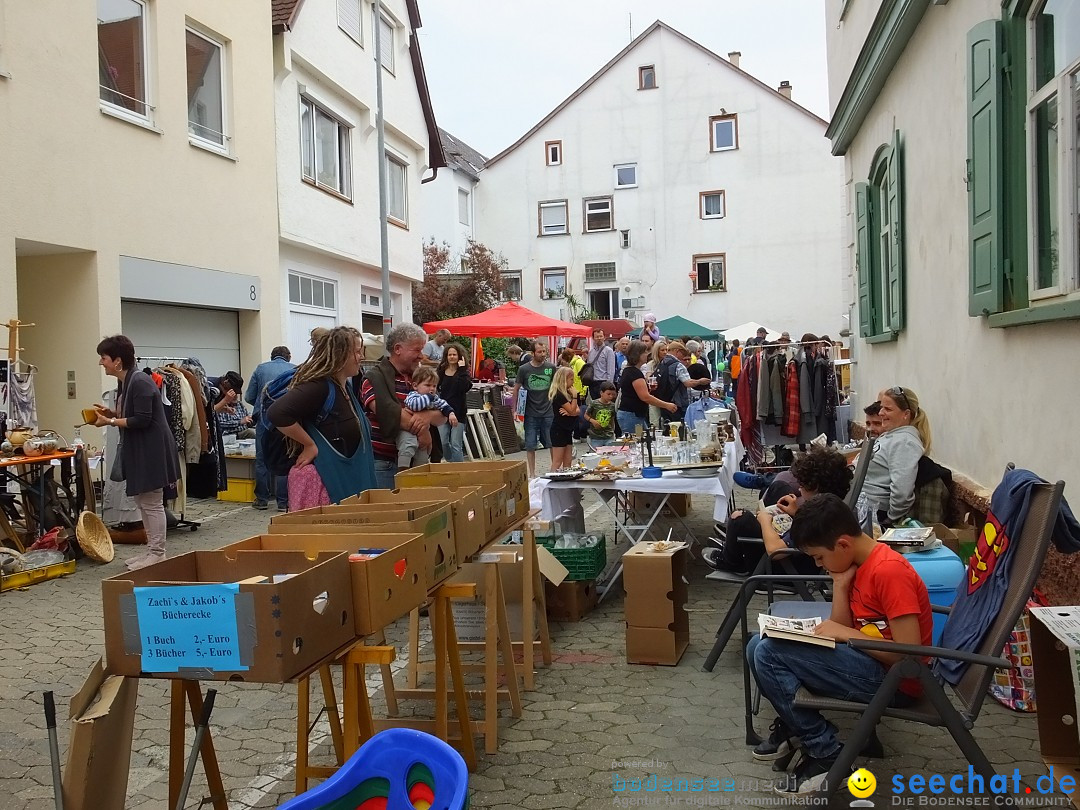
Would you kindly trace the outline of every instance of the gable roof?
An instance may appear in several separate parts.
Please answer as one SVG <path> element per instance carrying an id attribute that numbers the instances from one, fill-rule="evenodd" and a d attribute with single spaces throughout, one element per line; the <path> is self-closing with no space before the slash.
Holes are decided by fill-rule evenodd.
<path id="1" fill-rule="evenodd" d="M 293 26 L 295 19 L 303 0 L 271 0 L 272 30 L 275 34 L 284 32 L 290 30 Z"/>
<path id="2" fill-rule="evenodd" d="M 707 55 L 716 59 L 722 67 L 732 71 L 768 92 L 825 127 L 827 122 L 812 112 L 737 66 L 733 65 L 726 59 L 660 20 L 656 21 L 646 29 L 567 98 L 518 140 L 504 150 L 488 160 L 486 165 L 491 166 L 521 145 L 605 74 L 639 44 L 656 30 L 661 29 L 678 37 Z"/>
<path id="3" fill-rule="evenodd" d="M 485 166 L 487 159 L 469 145 L 458 139 L 443 129 L 439 127 L 443 150 L 447 160 L 448 167 L 462 172 L 474 180 L 479 180 L 479 173 Z"/>

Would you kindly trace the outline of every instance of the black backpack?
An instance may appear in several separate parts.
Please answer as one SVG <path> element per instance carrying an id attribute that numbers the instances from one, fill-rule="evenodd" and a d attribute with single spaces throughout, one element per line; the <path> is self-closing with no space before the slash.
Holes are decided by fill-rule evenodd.
<path id="1" fill-rule="evenodd" d="M 260 435 L 258 451 L 270 473 L 276 476 L 287 476 L 295 462 L 295 457 L 290 455 L 286 436 L 270 421 L 268 414 L 270 406 L 286 392 L 295 374 L 296 369 L 290 369 L 265 385 L 261 393 L 259 405 Z M 336 398 L 336 387 L 332 381 L 327 380 L 328 394 L 315 420 L 316 427 L 325 420 L 333 408 Z"/>
<path id="2" fill-rule="evenodd" d="M 668 402 L 674 402 L 675 386 L 678 382 L 673 372 L 673 364 L 661 362 L 655 373 L 657 380 L 657 387 L 655 395 L 658 399 Z"/>

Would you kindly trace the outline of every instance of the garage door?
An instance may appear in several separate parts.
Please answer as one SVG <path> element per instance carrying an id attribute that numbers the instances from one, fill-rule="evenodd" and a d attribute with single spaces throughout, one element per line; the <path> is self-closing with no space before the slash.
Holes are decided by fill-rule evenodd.
<path id="1" fill-rule="evenodd" d="M 199 358 L 209 376 L 217 376 L 234 369 L 247 377 L 240 365 L 238 313 L 232 310 L 219 310 L 128 301 L 122 301 L 121 308 L 123 333 L 134 341 L 137 357 Z"/>

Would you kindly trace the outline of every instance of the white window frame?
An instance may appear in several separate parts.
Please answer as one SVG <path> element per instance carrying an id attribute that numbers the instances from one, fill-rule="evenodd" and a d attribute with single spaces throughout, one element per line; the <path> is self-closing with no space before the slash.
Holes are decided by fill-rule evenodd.
<path id="1" fill-rule="evenodd" d="M 583 233 L 595 233 L 608 232 L 614 230 L 613 198 L 609 195 L 583 199 Z M 608 226 L 601 228 L 589 228 L 589 214 L 600 215 L 606 212 L 608 217 Z"/>
<path id="2" fill-rule="evenodd" d="M 507 301 L 517 301 L 522 300 L 523 292 L 523 286 L 522 271 L 516 271 L 506 272 L 502 274 L 504 287 L 501 296 L 502 300 Z M 516 280 L 517 286 L 517 295 L 512 295 L 508 287 L 507 282 Z"/>
<path id="3" fill-rule="evenodd" d="M 301 174 L 304 181 L 334 195 L 351 201 L 352 181 L 351 126 L 310 96 L 301 94 L 299 98 L 300 139 L 301 159 Z M 318 180 L 320 165 L 317 138 L 317 117 L 319 113 L 336 123 L 338 163 L 339 189 Z M 312 175 L 306 174 L 304 163 L 304 128 L 303 112 L 305 106 L 309 106 L 311 110 Z"/>
<path id="4" fill-rule="evenodd" d="M 556 200 L 542 201 L 538 203 L 538 235 L 543 236 L 564 235 L 569 234 L 568 211 L 568 200 L 564 199 Z M 544 223 L 544 212 L 547 210 L 555 210 L 560 208 L 563 210 L 563 220 L 560 230 L 547 230 L 547 226 Z"/>
<path id="5" fill-rule="evenodd" d="M 145 112 L 141 114 L 126 107 L 108 101 L 101 97 L 103 92 L 122 95 L 117 91 L 105 87 L 99 83 L 99 106 L 102 111 L 114 116 L 139 124 L 153 126 L 155 109 L 151 90 L 153 85 L 150 45 L 150 3 L 146 0 L 130 0 L 142 8 L 141 20 L 142 34 L 143 90 L 145 98 L 142 100 L 131 98 L 142 106 Z"/>
<path id="6" fill-rule="evenodd" d="M 641 65 L 638 70 L 639 85 L 638 90 L 646 90 L 657 89 L 658 85 L 657 76 L 655 65 Z M 646 78 L 647 72 L 651 72 L 652 76 L 652 83 L 651 85 L 646 82 Z"/>
<path id="7" fill-rule="evenodd" d="M 719 152 L 737 150 L 739 146 L 738 117 L 737 114 L 721 114 L 710 117 L 709 124 L 710 148 L 710 152 Z M 721 124 L 730 124 L 732 128 L 732 145 L 728 146 L 717 146 L 717 127 Z"/>
<path id="8" fill-rule="evenodd" d="M 287 280 L 287 298 L 290 311 L 305 312 L 311 314 L 326 315 L 332 313 L 337 316 L 339 309 L 340 296 L 338 294 L 338 282 L 333 279 L 316 276 L 308 273 L 289 269 Z M 321 285 L 324 303 L 326 288 L 332 289 L 334 301 L 332 306 L 314 304 L 314 290 L 316 284 Z M 306 303 L 302 302 L 304 281 L 308 282 L 311 293 L 312 302 Z M 292 287 L 294 277 L 296 279 L 297 291 L 297 300 L 293 299 Z"/>
<path id="9" fill-rule="evenodd" d="M 1080 88 L 1080 58 L 1059 68 L 1055 76 L 1041 88 L 1036 88 L 1037 64 L 1035 20 L 1047 4 L 1043 1 L 1033 4 L 1027 22 L 1028 52 L 1028 86 L 1025 128 L 1027 145 L 1027 205 L 1029 234 L 1028 247 L 1028 299 L 1034 301 L 1076 293 L 1080 285 L 1080 200 L 1076 190 L 1080 176 L 1080 135 L 1073 112 L 1073 82 Z M 1038 177 L 1037 137 L 1035 118 L 1037 109 L 1051 99 L 1057 99 L 1057 209 L 1058 243 L 1057 252 L 1058 270 L 1056 284 L 1038 288 L 1039 260 L 1037 187 Z"/>
<path id="10" fill-rule="evenodd" d="M 409 220 L 408 167 L 407 161 L 397 154 L 387 151 L 385 155 L 388 185 L 388 192 L 390 184 L 396 179 L 400 177 L 401 185 L 402 210 L 400 218 L 390 210 L 388 193 L 388 222 L 407 228 Z"/>
<path id="11" fill-rule="evenodd" d="M 636 188 L 638 185 L 637 166 L 636 162 L 629 163 L 615 164 L 613 168 L 613 181 L 615 189 L 625 189 Z M 633 183 L 620 184 L 619 177 L 619 170 L 633 169 Z"/>
<path id="12" fill-rule="evenodd" d="M 381 38 L 379 52 L 373 55 L 391 75 L 395 75 L 395 39 L 397 26 L 393 20 L 383 12 L 381 16 L 381 20 L 387 30 L 380 30 L 377 35 Z M 375 17 L 375 9 L 373 4 L 372 9 L 373 25 L 373 52 L 375 48 L 375 41 L 376 35 L 374 28 L 376 24 Z"/>
<path id="13" fill-rule="evenodd" d="M 631 246 L 631 233 L 630 229 L 620 230 L 620 245 L 622 249 L 629 249 Z"/>
<path id="14" fill-rule="evenodd" d="M 694 272 L 694 287 L 693 292 L 696 294 L 727 291 L 727 276 L 726 253 L 695 254 L 692 259 L 692 265 Z M 698 265 L 703 263 L 708 263 L 709 271 L 709 282 L 703 289 L 701 285 L 700 272 Z M 719 289 L 709 289 L 715 283 L 713 279 L 713 271 L 714 265 L 719 265 L 722 280 L 719 284 Z"/>
<path id="15" fill-rule="evenodd" d="M 197 134 L 192 128 L 199 128 L 211 132 L 209 128 L 192 121 L 191 110 L 188 111 L 188 129 L 189 141 L 194 145 L 224 154 L 231 154 L 231 145 L 228 84 L 227 80 L 229 63 L 227 41 L 189 23 L 185 31 L 185 47 L 187 34 L 195 35 L 219 49 L 221 115 L 222 127 L 220 144 L 214 140 Z"/>
<path id="16" fill-rule="evenodd" d="M 699 196 L 700 214 L 700 218 L 704 220 L 714 220 L 726 217 L 726 192 L 722 190 L 701 191 Z M 708 214 L 706 211 L 706 198 L 715 196 L 719 196 L 721 204 L 721 212 L 718 214 Z"/>
<path id="17" fill-rule="evenodd" d="M 362 0 L 337 0 L 336 5 L 337 26 L 347 36 L 363 48 L 363 29 L 362 25 L 363 11 L 363 5 Z M 352 19 L 343 19 L 343 17 L 353 18 L 352 10 L 355 6 L 355 31 L 346 26 Z"/>
<path id="18" fill-rule="evenodd" d="M 471 209 L 471 193 L 466 189 L 458 187 L 458 210 L 459 224 L 467 226 L 471 226 L 472 222 Z"/>
<path id="19" fill-rule="evenodd" d="M 566 294 L 567 280 L 567 267 L 548 267 L 546 268 L 541 268 L 540 277 L 540 295 L 541 299 L 548 299 L 547 290 L 552 289 L 557 291 L 557 294 L 550 297 L 555 299 L 564 298 Z M 548 287 L 548 279 L 556 279 L 561 277 L 562 281 L 561 287 Z"/>
<path id="20" fill-rule="evenodd" d="M 562 165 L 562 140 L 545 141 L 545 160 L 547 166 L 557 166 Z"/>

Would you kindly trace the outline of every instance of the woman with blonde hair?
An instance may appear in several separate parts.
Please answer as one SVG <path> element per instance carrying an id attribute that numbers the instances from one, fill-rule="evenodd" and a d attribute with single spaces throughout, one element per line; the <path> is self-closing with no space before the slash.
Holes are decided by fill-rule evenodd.
<path id="1" fill-rule="evenodd" d="M 268 416 L 275 427 L 292 442 L 297 457 L 288 477 L 289 509 L 294 510 L 333 503 L 376 486 L 373 454 L 369 422 L 352 389 L 350 380 L 359 373 L 364 354 L 363 336 L 355 327 L 339 326 L 312 337 L 312 349 L 308 359 L 297 368 L 287 391 L 269 407 Z"/>
<path id="2" fill-rule="evenodd" d="M 554 419 L 550 430 L 552 463 L 552 471 L 570 468 L 572 461 L 573 436 L 580 410 L 578 402 L 578 393 L 574 385 L 575 371 L 569 366 L 561 366 L 556 369 L 548 393 L 554 415 Z"/>
<path id="3" fill-rule="evenodd" d="M 658 378 L 657 373 L 669 350 L 668 346 L 669 342 L 666 338 L 660 337 L 654 342 L 649 350 L 647 361 L 642 370 L 648 385 L 649 392 L 655 394 L 658 388 Z M 662 415 L 659 408 L 654 404 L 649 405 L 649 423 L 654 426 L 660 426 Z"/>
<path id="4" fill-rule="evenodd" d="M 932 439 L 929 418 L 921 407 L 916 393 L 910 388 L 895 386 L 881 392 L 879 396 L 882 433 L 876 443 L 863 485 L 863 492 L 878 513 L 879 521 L 883 527 L 892 526 L 908 518 L 915 503 L 915 491 L 920 459 L 930 452 Z"/>

